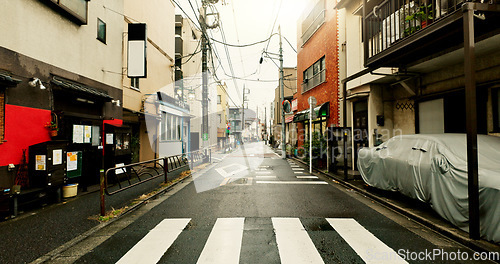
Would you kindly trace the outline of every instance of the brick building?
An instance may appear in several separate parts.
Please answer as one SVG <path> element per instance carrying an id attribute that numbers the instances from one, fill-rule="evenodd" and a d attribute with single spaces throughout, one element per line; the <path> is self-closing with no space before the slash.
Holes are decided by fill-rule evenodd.
<path id="1" fill-rule="evenodd" d="M 297 123 L 298 137 L 298 147 L 303 146 L 306 136 L 309 136 L 309 109 L 308 98 L 313 95 L 317 100 L 317 105 L 315 109 L 317 117 L 313 122 L 313 131 L 317 131 L 324 135 L 328 127 L 335 127 L 339 125 L 338 89 L 339 85 L 338 66 L 337 14 L 334 8 L 336 1 L 326 0 L 319 0 L 309 6 L 298 21 L 297 38 L 298 53 L 297 62 L 297 92 L 295 96 L 297 103 L 297 108 L 294 118 L 294 122 Z"/>

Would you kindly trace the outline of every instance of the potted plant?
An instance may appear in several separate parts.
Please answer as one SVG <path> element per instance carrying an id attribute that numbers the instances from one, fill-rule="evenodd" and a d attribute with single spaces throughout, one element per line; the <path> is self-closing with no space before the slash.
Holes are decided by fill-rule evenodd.
<path id="1" fill-rule="evenodd" d="M 47 122 L 45 126 L 47 128 L 48 128 L 50 136 L 53 137 L 57 136 L 58 132 L 58 127 L 57 122 L 51 121 L 52 122 Z"/>
<path id="2" fill-rule="evenodd" d="M 432 4 L 428 5 L 424 4 L 415 9 L 412 14 L 406 16 L 405 21 L 408 25 L 408 27 L 405 27 L 404 34 L 404 36 L 408 36 L 414 33 L 419 30 L 424 28 L 433 21 L 433 13 Z"/>

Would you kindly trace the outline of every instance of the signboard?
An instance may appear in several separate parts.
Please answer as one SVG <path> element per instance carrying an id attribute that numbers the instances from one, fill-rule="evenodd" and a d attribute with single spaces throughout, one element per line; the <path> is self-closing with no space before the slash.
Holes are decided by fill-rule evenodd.
<path id="1" fill-rule="evenodd" d="M 204 141 L 208 141 L 208 133 L 204 133 L 202 136 L 202 140 Z"/>
<path id="2" fill-rule="evenodd" d="M 294 117 L 294 115 L 289 116 L 285 117 L 285 123 L 289 123 L 293 121 Z"/>
<path id="3" fill-rule="evenodd" d="M 127 76 L 130 78 L 147 78 L 147 57 L 146 53 L 147 39 L 146 24 L 142 23 L 128 23 L 128 39 L 127 62 Z"/>
<path id="4" fill-rule="evenodd" d="M 298 103 L 297 99 L 293 99 L 291 103 L 291 110 L 293 111 L 297 111 L 298 109 Z"/>

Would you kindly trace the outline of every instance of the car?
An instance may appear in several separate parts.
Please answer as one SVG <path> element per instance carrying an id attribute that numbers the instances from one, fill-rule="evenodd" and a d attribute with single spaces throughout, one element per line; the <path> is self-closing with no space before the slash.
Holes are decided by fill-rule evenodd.
<path id="1" fill-rule="evenodd" d="M 368 148 L 363 148 L 359 151 L 357 167 L 364 181 L 370 186 L 381 189 L 399 192 L 409 197 L 428 203 L 439 215 L 464 231 L 468 231 L 468 190 L 466 134 L 417 134 L 396 136 L 376 147 Z M 500 242 L 500 188 L 500 137 L 484 135 L 478 135 L 479 196 L 480 210 L 481 236 L 496 243 Z"/>

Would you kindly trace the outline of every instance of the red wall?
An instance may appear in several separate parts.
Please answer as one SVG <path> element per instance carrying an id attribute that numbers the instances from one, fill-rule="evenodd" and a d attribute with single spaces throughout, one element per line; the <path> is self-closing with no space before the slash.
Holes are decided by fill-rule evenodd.
<path id="1" fill-rule="evenodd" d="M 297 92 L 296 96 L 298 103 L 298 111 L 309 109 L 308 98 L 313 95 L 317 100 L 318 105 L 322 104 L 326 102 L 330 102 L 330 115 L 326 126 L 338 126 L 339 119 L 338 112 L 338 91 L 339 87 L 338 66 L 338 47 L 337 16 L 336 11 L 331 9 L 326 11 L 327 20 L 300 50 L 297 56 Z M 326 82 L 302 94 L 303 72 L 317 61 L 325 56 L 326 78 Z M 299 146 L 303 144 L 301 126 L 298 126 Z"/>
<path id="2" fill-rule="evenodd" d="M 5 135 L 4 140 L 7 141 L 0 145 L 0 166 L 5 166 L 11 163 L 18 164 L 21 162 L 22 154 L 22 149 L 27 149 L 31 145 L 51 140 L 48 130 L 45 126 L 51 119 L 51 111 L 20 106 L 5 104 Z"/>

